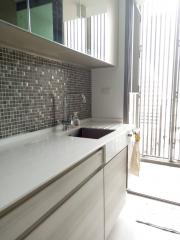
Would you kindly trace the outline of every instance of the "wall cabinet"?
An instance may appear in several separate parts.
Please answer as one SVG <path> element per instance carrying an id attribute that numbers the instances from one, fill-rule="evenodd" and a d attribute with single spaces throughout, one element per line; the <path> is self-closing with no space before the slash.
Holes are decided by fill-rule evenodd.
<path id="1" fill-rule="evenodd" d="M 106 165 L 104 169 L 104 175 L 105 207 L 105 238 L 106 240 L 115 223 L 124 204 L 125 200 L 126 192 L 127 170 L 127 148 L 125 148 Z"/>

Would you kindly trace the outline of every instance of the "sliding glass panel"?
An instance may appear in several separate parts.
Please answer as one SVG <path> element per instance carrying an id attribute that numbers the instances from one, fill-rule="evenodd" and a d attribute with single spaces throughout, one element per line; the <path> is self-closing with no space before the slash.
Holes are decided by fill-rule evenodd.
<path id="1" fill-rule="evenodd" d="M 83 4 L 82 5 L 80 0 L 64 0 L 63 3 L 63 13 L 64 33 L 64 45 L 68 47 L 81 52 L 86 53 L 86 18 L 85 20 L 86 12 L 86 8 Z"/>
<path id="2" fill-rule="evenodd" d="M 106 0 L 98 0 L 100 1 L 92 0 L 84 0 L 80 2 L 85 6 L 86 10 L 87 32 L 87 47 L 86 52 L 92 56 L 97 58 L 99 59 L 106 60 L 105 57 L 105 50 L 107 49 L 107 45 L 108 31 L 108 20 L 109 22 L 108 16 L 112 15 L 111 14 L 110 12 L 111 10 L 112 4 L 110 1 Z"/>
<path id="3" fill-rule="evenodd" d="M 28 30 L 28 17 L 27 4 L 26 0 L 1 0 L 0 5 L 0 19 L 22 28 Z"/>
<path id="4" fill-rule="evenodd" d="M 30 6 L 31 26 L 31 31 L 36 34 L 41 36 L 49 40 L 56 41 L 60 43 L 63 43 L 63 18 L 63 9 L 62 11 L 63 5 L 62 0 L 30 0 Z"/>
<path id="5" fill-rule="evenodd" d="M 174 79 L 174 63 L 176 35 L 177 13 L 178 0 L 171 1 L 155 0 L 146 0 L 142 8 L 142 19 L 141 52 L 140 67 L 141 65 L 139 82 L 140 82 L 141 101 L 140 108 L 140 126 L 142 133 L 141 152 L 142 156 L 169 159 L 170 144 L 172 128 L 171 125 L 172 107 L 171 103 Z"/>
<path id="6" fill-rule="evenodd" d="M 175 82 L 174 86 L 175 90 L 174 98 L 175 102 L 174 111 L 174 132 L 172 142 L 172 160 L 177 160 L 180 164 L 180 26 L 178 23 L 177 33 L 178 35 L 176 45 L 176 56 L 174 70 L 175 70 L 174 74 Z M 179 17 L 178 22 L 180 22 L 180 2 L 179 5 Z"/>
<path id="7" fill-rule="evenodd" d="M 108 34 L 107 28 L 108 18 L 107 8 L 108 2 L 107 0 L 98 0 L 100 1 L 92 0 L 63 0 L 63 11 L 64 33 L 64 44 L 68 47 L 84 53 L 86 53 L 92 56 L 100 59 L 105 60 L 105 49 L 107 48 L 106 41 Z"/>

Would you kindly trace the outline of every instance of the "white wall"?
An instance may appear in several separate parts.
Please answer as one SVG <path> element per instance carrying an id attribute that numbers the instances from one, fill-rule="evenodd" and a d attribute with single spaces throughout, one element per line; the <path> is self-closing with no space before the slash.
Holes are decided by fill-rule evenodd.
<path id="1" fill-rule="evenodd" d="M 112 118 L 123 119 L 123 102 L 124 94 L 123 96 L 124 88 L 124 64 L 125 42 L 125 15 L 126 9 L 125 4 L 126 0 L 115 0 L 114 11 L 114 18 L 112 19 L 113 23 L 112 31 L 113 31 L 115 35 L 111 35 L 114 39 L 112 47 L 112 52 L 116 54 L 117 58 L 117 62 L 116 67 L 112 68 L 100 69 L 96 69 L 92 70 L 92 117 L 97 118 Z"/>
<path id="2" fill-rule="evenodd" d="M 86 8 L 86 16 L 88 17 L 99 14 L 100 13 L 104 13 L 107 11 L 107 7 L 108 5 L 112 0 L 75 0 L 64 0 L 63 3 L 63 13 L 64 21 L 71 20 L 76 18 L 80 16 L 77 16 L 77 8 L 78 4 L 81 4 L 85 6 Z"/>
<path id="3" fill-rule="evenodd" d="M 109 2 L 112 0 L 97 0 L 99 1 L 95 0 L 81 0 L 81 4 L 84 4 L 86 7 L 86 11 L 87 17 L 88 17 L 102 13 L 105 13 L 107 10 L 108 1 Z"/>
<path id="4" fill-rule="evenodd" d="M 72 20 L 77 18 L 78 17 L 77 14 L 77 6 L 79 2 L 79 0 L 63 0 L 63 21 Z"/>

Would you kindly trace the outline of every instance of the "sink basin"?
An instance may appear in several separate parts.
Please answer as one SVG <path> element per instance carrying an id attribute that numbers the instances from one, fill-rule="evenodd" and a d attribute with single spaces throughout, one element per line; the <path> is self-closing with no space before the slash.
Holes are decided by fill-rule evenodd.
<path id="1" fill-rule="evenodd" d="M 113 132 L 115 130 L 104 129 L 88 128 L 80 128 L 78 129 L 73 131 L 69 136 L 84 138 L 98 139 L 108 134 Z"/>

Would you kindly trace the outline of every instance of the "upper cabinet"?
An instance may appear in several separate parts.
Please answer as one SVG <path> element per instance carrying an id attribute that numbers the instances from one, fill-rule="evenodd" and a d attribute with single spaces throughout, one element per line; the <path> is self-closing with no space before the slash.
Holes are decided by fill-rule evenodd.
<path id="1" fill-rule="evenodd" d="M 63 44 L 64 42 L 63 16 L 63 0 L 29 0 L 30 16 L 30 31 L 36 34 L 53 41 Z"/>
<path id="2" fill-rule="evenodd" d="M 108 63 L 113 64 L 115 63 L 112 52 L 114 44 L 114 37 L 112 34 L 114 13 L 115 8 L 113 7 L 115 0 L 41 0 L 3 0 L 0 4 L 0 19 L 10 23 L 30 32 L 45 39 L 58 43 L 68 48 Z"/>

